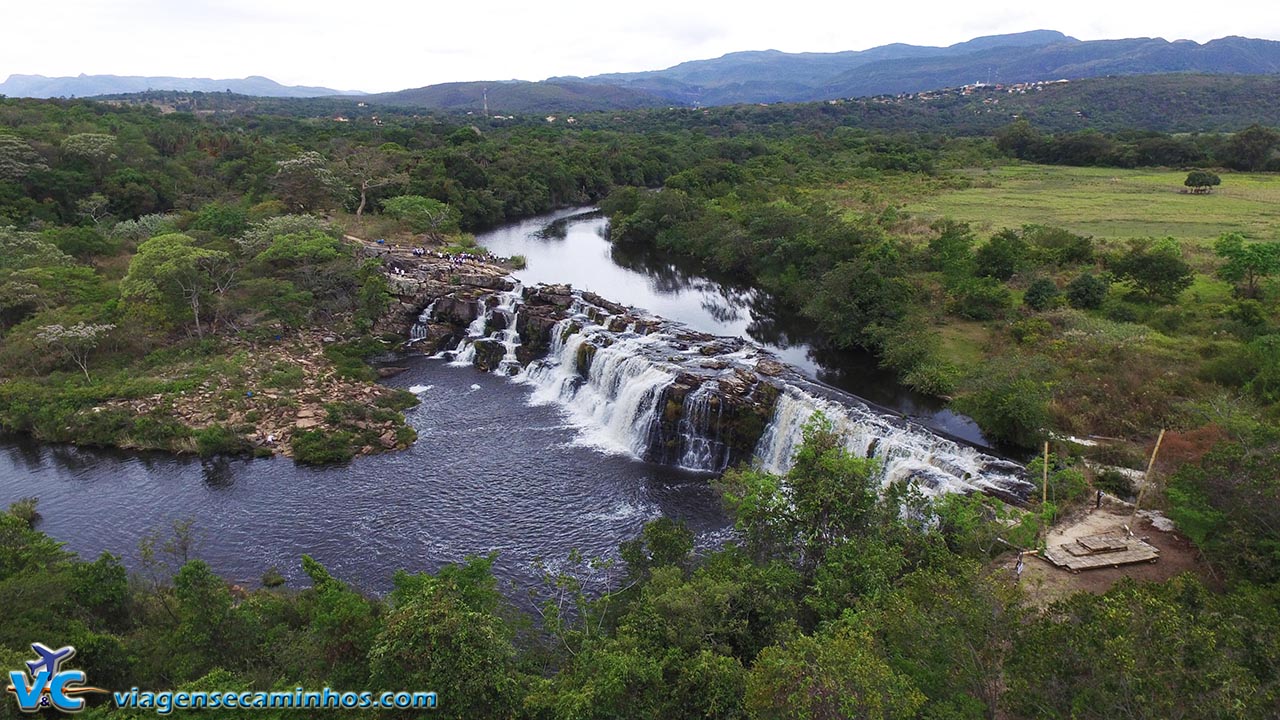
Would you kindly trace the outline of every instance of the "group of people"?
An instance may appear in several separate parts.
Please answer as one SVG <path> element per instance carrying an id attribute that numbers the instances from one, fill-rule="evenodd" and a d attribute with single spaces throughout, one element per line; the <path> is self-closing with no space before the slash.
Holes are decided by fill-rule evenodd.
<path id="1" fill-rule="evenodd" d="M 470 262 L 497 263 L 505 259 L 490 253 L 470 253 L 466 252 L 453 254 L 444 253 L 438 250 L 429 251 L 421 247 L 412 248 L 412 254 L 416 257 L 430 256 L 439 259 L 448 259 L 453 264 L 458 265 Z"/>
<path id="2" fill-rule="evenodd" d="M 455 266 L 459 266 L 469 263 L 488 263 L 492 264 L 501 262 L 506 259 L 490 253 L 471 253 L 467 252 L 452 254 L 445 253 L 437 250 L 430 250 L 420 247 L 414 247 L 411 252 L 416 257 L 424 257 L 428 256 L 440 259 L 445 259 Z M 406 270 L 395 260 L 386 256 L 386 253 L 382 253 L 384 261 L 394 275 L 406 276 Z"/>

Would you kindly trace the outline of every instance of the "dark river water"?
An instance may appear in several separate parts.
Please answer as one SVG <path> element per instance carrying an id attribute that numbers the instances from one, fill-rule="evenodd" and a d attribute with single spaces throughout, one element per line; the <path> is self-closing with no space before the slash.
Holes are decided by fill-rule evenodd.
<path id="1" fill-rule="evenodd" d="M 556 406 L 526 404 L 528 390 L 501 377 L 418 357 L 391 385 L 418 390 L 422 403 L 407 414 L 420 439 L 405 452 L 358 458 L 345 467 L 307 468 L 285 458 L 212 460 L 44 445 L 12 438 L 0 445 L 0 503 L 38 495 L 42 530 L 87 558 L 109 549 L 136 568 L 138 538 L 180 519 L 195 518 L 197 554 L 230 580 L 255 583 L 268 568 L 277 567 L 290 581 L 301 580 L 300 555 L 312 555 L 339 577 L 370 591 L 388 591 L 394 570 L 432 570 L 470 555 L 498 551 L 497 575 L 524 587 L 539 581 L 532 562 L 541 558 L 553 566 L 576 549 L 594 557 L 612 554 L 619 542 L 635 536 L 645 521 L 664 515 L 685 519 L 704 545 L 719 542 L 727 523 L 705 477 L 598 451 L 581 443 Z"/>
<path id="2" fill-rule="evenodd" d="M 87 558 L 108 550 L 139 566 L 138 539 L 182 519 L 195 520 L 196 554 L 229 579 L 251 584 L 274 566 L 293 584 L 301 584 L 300 555 L 311 554 L 337 576 L 373 593 L 387 591 L 395 570 L 430 571 L 473 554 L 498 553 L 497 576 L 522 588 L 538 583 L 537 560 L 556 566 L 576 550 L 591 556 L 610 555 L 648 520 L 664 515 L 686 520 L 702 546 L 713 546 L 729 535 L 728 522 L 706 477 L 598 450 L 556 405 L 530 404 L 530 386 L 420 356 L 396 362 L 410 369 L 388 383 L 417 392 L 423 403 L 406 414 L 420 438 L 408 451 L 357 459 L 346 467 L 305 468 L 285 458 L 212 460 L 42 445 L 20 438 L 0 439 L 0 504 L 36 495 L 43 518 L 38 528 Z M 806 341 L 802 324 L 772 314 L 766 296 L 709 279 L 647 255 L 617 255 L 606 240 L 602 218 L 567 211 L 501 228 L 477 238 L 498 255 L 525 255 L 529 267 L 516 275 L 526 283 L 564 282 L 715 334 L 748 336 L 815 378 L 917 419 L 923 424 L 972 441 L 982 441 L 972 423 L 898 387 L 863 356 L 819 353 Z"/>

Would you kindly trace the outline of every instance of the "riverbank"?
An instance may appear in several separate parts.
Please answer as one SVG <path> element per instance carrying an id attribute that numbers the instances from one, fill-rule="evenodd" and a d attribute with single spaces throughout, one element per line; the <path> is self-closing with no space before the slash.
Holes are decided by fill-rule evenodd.
<path id="1" fill-rule="evenodd" d="M 304 463 L 344 462 L 356 456 L 406 448 L 417 437 L 401 412 L 417 403 L 414 395 L 378 384 L 380 374 L 366 363 L 369 358 L 399 349 L 408 327 L 393 335 L 398 307 L 390 301 L 414 277 L 439 294 L 475 283 L 477 293 L 499 285 L 506 269 L 474 260 L 460 261 L 431 254 L 418 258 L 408 246 L 370 242 L 348 236 L 343 253 L 361 263 L 376 259 L 383 311 L 363 332 L 351 311 L 328 317 L 325 326 L 309 322 L 293 329 L 269 318 L 281 308 L 270 305 L 194 337 L 156 339 L 114 336 L 91 373 L 63 372 L 52 366 L 44 374 L 15 375 L 0 384 L 0 429 L 28 434 L 40 441 L 137 450 L 162 450 L 180 454 L 285 455 Z M 132 346 L 143 343 L 152 349 L 140 355 Z"/>

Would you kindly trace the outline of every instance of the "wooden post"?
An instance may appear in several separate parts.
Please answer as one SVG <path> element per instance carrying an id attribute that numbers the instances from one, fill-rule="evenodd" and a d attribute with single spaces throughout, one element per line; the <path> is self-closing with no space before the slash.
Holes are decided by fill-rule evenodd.
<path id="1" fill-rule="evenodd" d="M 1138 496 L 1135 502 L 1133 511 L 1129 520 L 1128 527 L 1129 535 L 1133 534 L 1132 530 L 1143 497 L 1147 489 L 1152 483 L 1154 464 L 1164 436 L 1166 431 L 1162 429 L 1159 434 L 1151 455 L 1147 469 L 1143 479 L 1143 483 Z"/>
<path id="2" fill-rule="evenodd" d="M 1049 443 L 1047 440 L 1044 444 L 1043 480 L 1042 499 L 1042 504 L 1047 504 L 1047 490 L 1048 478 L 1049 456 Z"/>

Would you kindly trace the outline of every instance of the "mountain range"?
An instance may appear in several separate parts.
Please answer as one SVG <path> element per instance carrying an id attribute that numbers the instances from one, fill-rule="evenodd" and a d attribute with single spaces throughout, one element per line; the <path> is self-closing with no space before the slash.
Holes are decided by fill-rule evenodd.
<path id="1" fill-rule="evenodd" d="M 750 102 L 807 101 L 917 92 L 978 83 L 1011 83 L 1104 76 L 1185 72 L 1224 74 L 1268 74 L 1280 72 L 1280 42 L 1229 36 L 1202 44 L 1187 40 L 1169 41 L 1158 38 L 1082 41 L 1055 31 L 1039 30 L 1022 33 L 983 37 L 947 47 L 932 47 L 892 44 L 858 52 L 792 54 L 774 51 L 732 53 L 716 59 L 688 62 L 660 71 L 599 75 L 582 81 L 646 92 L 681 104 L 718 105 Z"/>
<path id="2" fill-rule="evenodd" d="M 749 103 L 801 102 L 913 93 L 972 84 L 1001 84 L 1096 77 L 1180 73 L 1243 75 L 1280 75 L 1280 42 L 1232 36 L 1205 42 L 1152 38 L 1082 41 L 1051 29 L 982 37 L 945 47 L 891 44 L 860 51 L 825 53 L 788 53 L 775 50 L 737 52 L 713 59 L 689 61 L 662 70 L 577 77 L 556 77 L 541 81 L 481 81 L 448 83 L 372 95 L 314 87 L 287 87 L 263 77 L 228 80 L 146 77 L 86 76 L 71 78 L 13 75 L 0 86 L 0 95 L 35 97 L 117 95 L 150 89 L 234 93 L 267 97 L 357 96 L 368 104 L 437 110 L 503 113 L 577 112 L 671 106 L 710 106 Z"/>
<path id="3" fill-rule="evenodd" d="M 265 77 L 253 76 L 241 79 L 224 79 L 99 75 L 81 75 L 74 77 L 48 77 L 41 75 L 12 74 L 0 86 L 0 95 L 12 97 L 51 98 L 62 97 L 87 97 L 135 93 L 151 90 L 168 90 L 192 92 L 229 92 L 262 97 L 289 97 L 296 98 L 341 95 L 363 95 L 357 91 L 341 91 L 323 87 L 285 86 Z"/>
<path id="4" fill-rule="evenodd" d="M 482 93 L 487 89 L 490 113 L 552 110 L 622 109 L 644 106 L 712 106 L 745 103 L 800 102 L 918 92 L 978 83 L 999 84 L 1105 76 L 1180 73 L 1259 75 L 1280 73 L 1280 42 L 1231 36 L 1201 44 L 1190 40 L 1169 41 L 1159 38 L 1083 41 L 1049 29 L 1019 33 L 981 37 L 946 47 L 891 44 L 865 50 L 828 53 L 788 53 L 775 50 L 736 52 L 715 59 L 688 61 L 663 70 L 578 77 L 556 77 L 535 83 L 454 83 L 448 93 L 436 86 L 368 96 L 369 102 L 444 110 L 482 110 Z"/>

